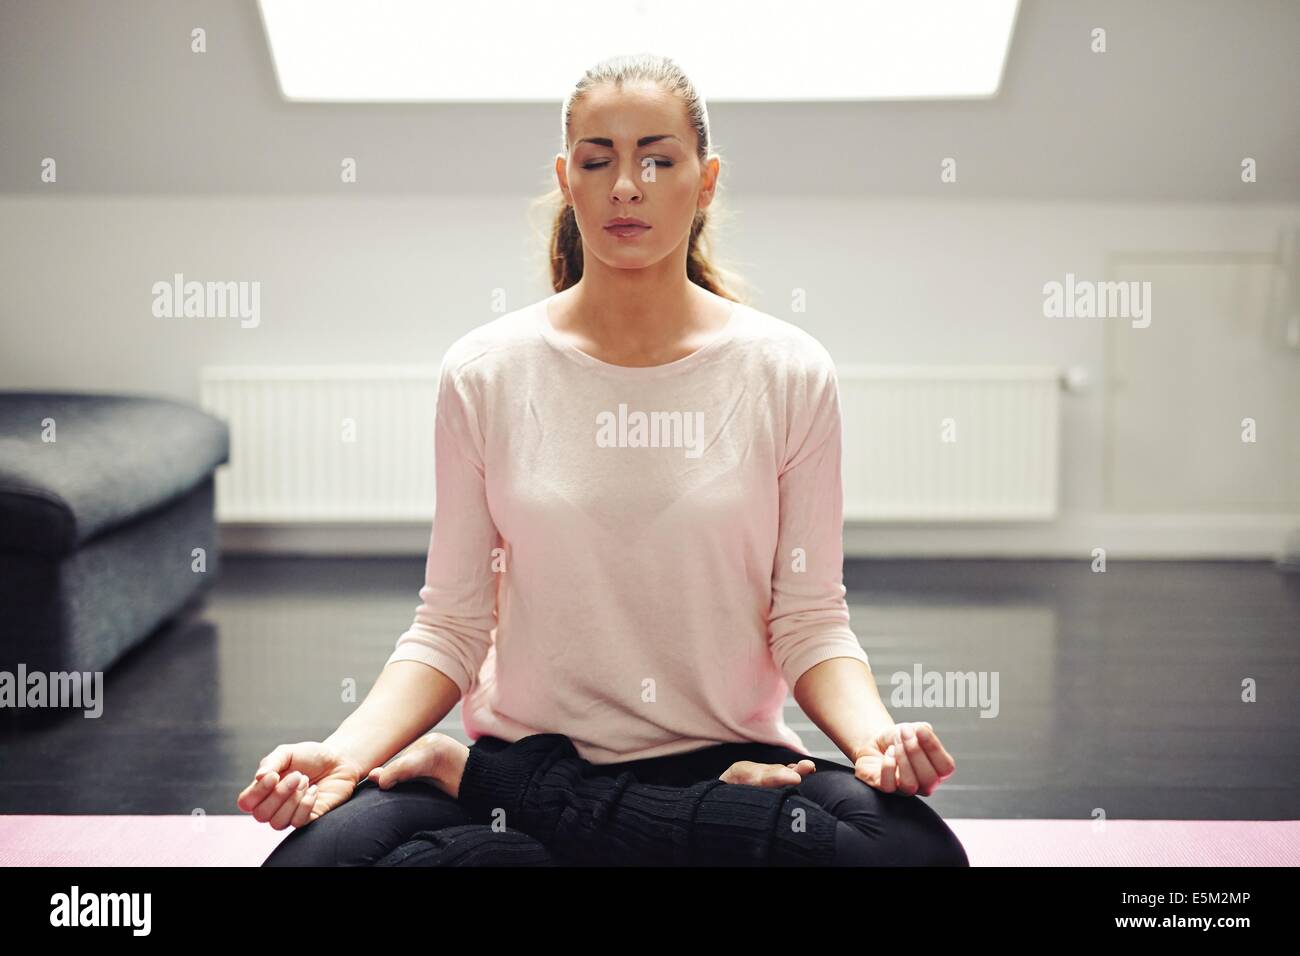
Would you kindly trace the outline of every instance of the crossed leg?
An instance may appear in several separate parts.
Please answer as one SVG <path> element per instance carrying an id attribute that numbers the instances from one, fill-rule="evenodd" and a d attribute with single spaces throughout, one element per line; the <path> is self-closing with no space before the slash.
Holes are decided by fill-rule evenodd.
<path id="1" fill-rule="evenodd" d="M 585 865 L 739 865 L 744 866 L 969 865 L 964 849 L 950 829 L 925 802 L 914 796 L 883 793 L 857 779 L 850 768 L 836 765 L 807 776 L 801 784 L 775 788 L 725 783 L 713 777 L 684 787 L 641 783 L 631 771 L 604 773 L 579 757 L 569 738 L 555 733 L 528 736 L 494 753 L 472 749 L 460 782 L 458 799 L 473 821 L 496 819 L 539 839 L 561 863 Z"/>
<path id="2" fill-rule="evenodd" d="M 405 781 L 385 791 L 372 781 L 362 781 L 350 799 L 315 821 L 288 834 L 261 865 L 265 866 L 551 866 L 555 863 L 546 848 L 535 839 L 519 831 L 471 823 L 459 803 L 436 787 L 422 781 Z"/>
<path id="3" fill-rule="evenodd" d="M 833 866 L 970 865 L 960 842 L 939 816 L 920 797 L 883 793 L 857 779 L 848 767 L 818 760 L 818 770 L 798 784 L 776 788 L 723 783 L 712 777 L 684 787 L 640 783 L 632 773 L 605 774 L 579 757 L 566 736 L 534 735 L 506 747 L 472 747 L 458 801 L 426 781 L 407 781 L 383 790 L 371 781 L 362 781 L 351 799 L 316 821 L 289 834 L 266 859 L 263 866 L 445 866 L 593 864 L 598 865 L 829 865 Z M 769 760 L 799 759 L 790 751 L 760 757 Z"/>
<path id="4" fill-rule="evenodd" d="M 797 787 L 797 791 L 837 819 L 834 866 L 969 866 L 968 856 L 958 838 L 938 814 L 922 798 L 899 793 L 885 793 L 858 779 L 848 767 L 841 769 L 820 769 L 806 777 Z"/>

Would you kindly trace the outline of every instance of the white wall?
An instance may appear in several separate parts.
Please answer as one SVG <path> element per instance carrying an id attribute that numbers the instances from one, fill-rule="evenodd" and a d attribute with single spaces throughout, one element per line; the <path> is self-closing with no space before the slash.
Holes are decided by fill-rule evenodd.
<path id="1" fill-rule="evenodd" d="M 232 197 L 0 196 L 0 387 L 129 391 L 197 400 L 197 369 L 202 363 L 435 362 L 458 334 L 492 318 L 493 290 L 503 289 L 510 309 L 545 295 L 542 240 L 529 232 L 528 197 Z M 807 327 L 842 362 L 1085 365 L 1096 386 L 1064 400 L 1062 521 L 1047 526 L 934 528 L 864 526 L 847 529 L 849 554 L 1075 554 L 1086 560 L 1092 547 L 1107 546 L 1113 556 L 1271 556 L 1293 520 L 1267 514 L 1107 515 L 1104 508 L 1104 320 L 1053 321 L 1042 318 L 1042 283 L 1066 275 L 1104 279 L 1107 256 L 1116 252 L 1270 254 L 1280 229 L 1300 222 L 1300 205 L 1163 204 L 759 198 L 727 199 L 731 213 L 717 250 L 753 284 L 753 305 Z M 198 280 L 259 280 L 262 320 L 257 328 L 242 328 L 235 319 L 157 319 L 151 314 L 152 284 L 179 272 Z M 231 530 L 230 546 L 421 551 L 427 543 L 427 527 L 342 537 L 337 531 L 288 535 Z M 790 313 L 792 289 L 807 290 L 808 312 Z"/>

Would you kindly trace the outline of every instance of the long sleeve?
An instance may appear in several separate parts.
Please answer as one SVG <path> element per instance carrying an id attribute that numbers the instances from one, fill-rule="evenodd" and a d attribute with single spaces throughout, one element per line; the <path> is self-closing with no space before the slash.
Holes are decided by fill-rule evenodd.
<path id="1" fill-rule="evenodd" d="M 400 636 L 388 661 L 417 660 L 438 669 L 457 684 L 463 696 L 471 687 L 488 652 L 496 622 L 498 577 L 493 570 L 494 549 L 501 546 L 501 537 L 490 514 L 485 489 L 483 439 L 472 402 L 467 401 L 457 377 L 450 351 L 441 366 L 435 417 L 435 509 L 423 583 L 413 625 Z"/>
<path id="2" fill-rule="evenodd" d="M 868 664 L 868 657 L 851 628 L 843 577 L 843 494 L 841 464 L 842 427 L 837 377 L 830 355 L 819 346 L 815 351 L 821 360 L 805 368 L 789 400 L 790 420 L 785 462 L 779 473 L 779 533 L 772 580 L 772 602 L 768 624 L 771 653 L 791 691 L 804 671 L 827 659 L 849 656 Z"/>
<path id="3" fill-rule="evenodd" d="M 777 788 L 706 780 L 684 787 L 643 784 L 628 770 L 613 776 L 592 772 L 593 765 L 579 757 L 571 741 L 562 734 L 533 734 L 494 752 L 472 746 L 456 798 L 473 822 L 490 824 L 502 813 L 505 827 L 529 834 L 548 847 L 560 863 L 599 866 L 635 865 L 664 866 L 828 866 L 834 859 L 837 817 L 797 792 L 796 784 Z"/>
<path id="4" fill-rule="evenodd" d="M 611 366 L 577 349 L 548 322 L 549 297 L 469 330 L 449 348 L 439 375 L 436 446 L 437 498 L 420 608 L 389 660 L 416 660 L 442 671 L 460 687 L 464 735 L 514 741 L 531 734 L 562 733 L 595 765 L 687 752 L 713 742 L 751 740 L 807 751 L 804 741 L 785 720 L 783 702 L 803 672 L 828 657 L 867 658 L 851 629 L 844 585 L 839 397 L 831 356 L 808 331 L 738 302 L 729 325 L 704 347 L 675 362 L 645 367 Z M 617 409 L 617 435 L 602 433 Z"/>

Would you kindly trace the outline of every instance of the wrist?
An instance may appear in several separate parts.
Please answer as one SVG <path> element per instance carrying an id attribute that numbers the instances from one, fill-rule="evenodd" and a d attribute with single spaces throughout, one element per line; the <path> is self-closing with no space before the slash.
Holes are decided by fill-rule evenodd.
<path id="1" fill-rule="evenodd" d="M 890 721 L 872 725 L 863 735 L 854 739 L 846 750 L 846 754 L 854 764 L 864 754 L 877 752 L 886 749 L 879 746 L 879 740 L 884 735 L 892 735 L 896 722 Z"/>
<path id="2" fill-rule="evenodd" d="M 358 781 L 364 779 L 376 764 L 367 760 L 363 749 L 348 741 L 331 736 L 322 741 L 323 746 L 331 752 L 337 764 L 347 768 L 356 773 Z"/>

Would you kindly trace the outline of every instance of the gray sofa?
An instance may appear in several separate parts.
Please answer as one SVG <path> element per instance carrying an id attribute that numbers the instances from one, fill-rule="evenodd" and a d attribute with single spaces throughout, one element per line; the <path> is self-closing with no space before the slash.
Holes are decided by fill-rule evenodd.
<path id="1" fill-rule="evenodd" d="M 131 395 L 0 391 L 0 669 L 16 674 L 20 662 L 28 671 L 103 672 L 214 581 L 220 567 L 214 511 L 214 472 L 229 457 L 229 433 L 225 423 L 192 405 L 166 399 Z M 200 572 L 195 549 L 201 549 L 206 567 Z"/>

